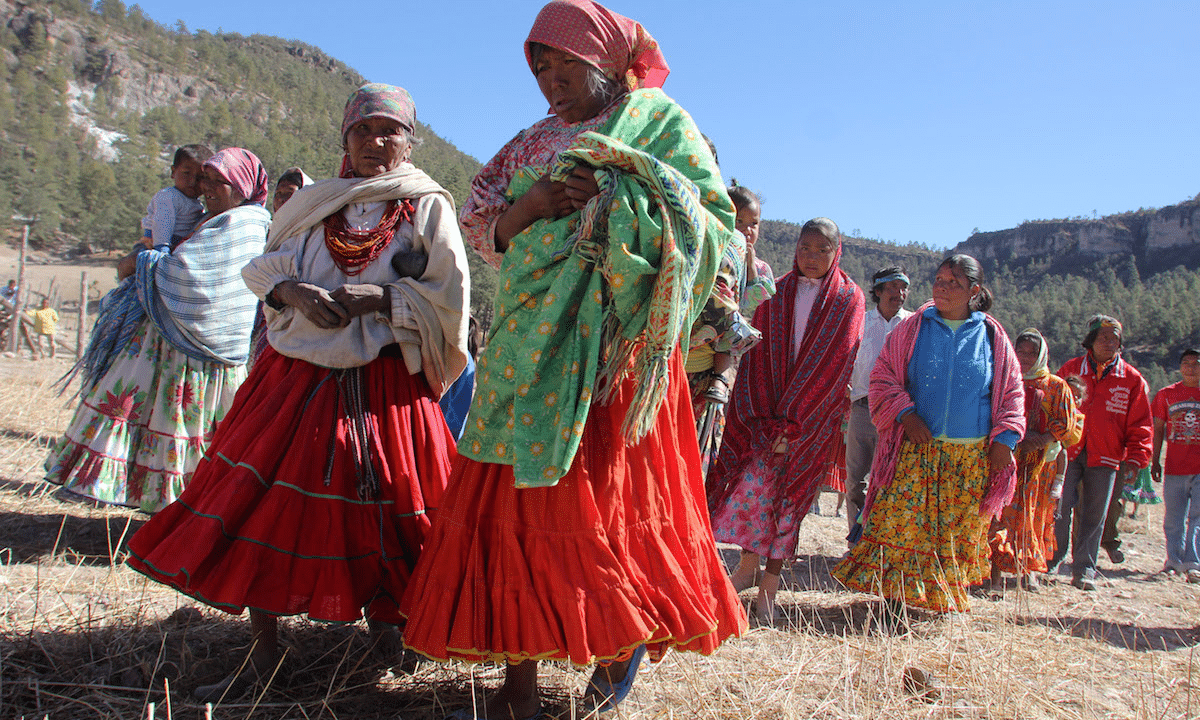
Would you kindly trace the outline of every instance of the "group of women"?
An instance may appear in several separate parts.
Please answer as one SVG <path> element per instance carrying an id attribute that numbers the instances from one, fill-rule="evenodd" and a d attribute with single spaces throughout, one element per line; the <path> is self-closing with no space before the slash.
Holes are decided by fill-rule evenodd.
<path id="1" fill-rule="evenodd" d="M 644 654 L 655 660 L 670 648 L 708 653 L 747 626 L 736 591 L 759 584 L 758 617 L 771 620 L 782 561 L 795 553 L 797 530 L 833 459 L 863 317 L 863 293 L 838 266 L 842 235 L 826 217 L 804 224 L 790 272 L 777 285 L 752 251 L 759 214 L 757 199 L 724 187 L 712 152 L 689 115 L 659 89 L 670 71 L 657 43 L 641 25 L 589 0 L 553 0 L 540 11 L 524 44 L 526 59 L 552 114 L 515 136 L 478 174 L 459 216 L 447 191 L 410 163 L 416 110 L 406 90 L 366 84 L 348 99 L 340 131 L 344 150 L 339 177 L 315 183 L 297 171 L 280 182 L 273 221 L 266 213 L 267 175 L 253 153 L 235 148 L 216 154 L 203 168 L 208 217 L 171 252 L 145 251 L 123 262 L 122 272 L 135 275 L 143 314 L 131 313 L 110 364 L 92 373 L 75 420 L 48 462 L 49 478 L 80 494 L 158 512 L 129 540 L 132 567 L 207 604 L 235 614 L 249 607 L 255 641 L 248 675 L 199 689 L 201 698 L 217 699 L 280 663 L 276 621 L 287 614 L 345 623 L 365 615 L 380 636 L 402 630 L 404 644 L 431 659 L 506 662 L 504 685 L 461 717 L 533 718 L 541 714 L 537 663 L 546 658 L 597 665 L 581 701 L 589 711 L 610 711 L 626 696 Z M 1004 330 L 991 318 L 977 262 L 958 255 L 939 268 L 933 302 L 898 328 L 871 380 L 871 404 L 882 439 L 863 522 L 863 539 L 836 573 L 850 587 L 943 609 L 965 605 L 961 589 L 980 573 L 980 527 L 1014 492 L 1013 448 L 1025 429 L 1020 370 Z M 477 370 L 473 405 L 457 446 L 437 402 L 468 364 L 468 276 L 463 240 L 500 271 L 494 318 Z M 716 551 L 714 535 L 745 550 L 731 583 Z M 248 375 L 244 369 L 257 302 L 261 337 Z M 714 463 L 705 485 L 701 444 Z M 729 431 L 720 438 L 726 397 Z"/>

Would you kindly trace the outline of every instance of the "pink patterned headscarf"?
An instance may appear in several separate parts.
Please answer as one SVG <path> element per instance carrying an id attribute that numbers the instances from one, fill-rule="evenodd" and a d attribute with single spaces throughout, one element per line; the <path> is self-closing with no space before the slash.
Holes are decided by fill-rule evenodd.
<path id="1" fill-rule="evenodd" d="M 204 166 L 211 167 L 241 196 L 251 203 L 264 205 L 268 194 L 269 180 L 266 170 L 258 157 L 246 149 L 233 147 L 221 150 L 205 161 Z"/>
<path id="2" fill-rule="evenodd" d="M 661 87 L 669 73 L 669 67 L 656 42 L 640 23 L 614 12 L 591 0 L 552 0 L 539 12 L 525 44 L 525 55 L 533 71 L 533 63 L 528 44 L 536 42 L 570 53 L 596 66 L 607 76 L 619 81 L 629 90 L 644 87 Z"/>
<path id="3" fill-rule="evenodd" d="M 383 117 L 395 120 L 411 133 L 415 127 L 415 105 L 408 91 L 400 87 L 382 83 L 368 83 L 361 86 L 350 95 L 345 106 L 342 127 L 343 143 L 351 126 L 360 121 L 372 117 Z"/>

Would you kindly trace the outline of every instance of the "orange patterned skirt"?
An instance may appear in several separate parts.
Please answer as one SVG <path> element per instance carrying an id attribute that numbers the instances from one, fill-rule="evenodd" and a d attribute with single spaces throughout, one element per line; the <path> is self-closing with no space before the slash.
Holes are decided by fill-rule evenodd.
<path id="1" fill-rule="evenodd" d="M 634 448 L 623 443 L 621 426 L 636 386 L 634 378 L 626 379 L 611 406 L 592 405 L 578 453 L 567 475 L 551 488 L 515 489 L 512 466 L 482 463 L 459 455 L 446 494 L 401 607 L 408 617 L 404 642 L 421 653 L 436 660 L 509 661 L 561 658 L 579 665 L 625 657 L 638 645 L 647 644 L 652 658 L 671 647 L 708 654 L 746 627 L 746 618 L 716 550 L 707 514 L 689 388 L 678 353 L 672 360 L 670 391 L 651 432 Z"/>
<path id="2" fill-rule="evenodd" d="M 1054 479 L 1054 472 L 1044 473 L 1043 451 L 1039 449 L 1031 458 L 1024 455 L 1018 458 L 1018 484 L 1012 503 L 1004 509 L 999 519 L 992 523 L 989 541 L 991 552 L 991 562 L 1005 572 L 1019 574 L 1047 571 L 1047 559 L 1054 554 L 1055 542 L 1047 549 L 1045 541 L 1048 526 L 1053 539 L 1053 515 L 1057 501 L 1050 497 L 1050 487 Z"/>

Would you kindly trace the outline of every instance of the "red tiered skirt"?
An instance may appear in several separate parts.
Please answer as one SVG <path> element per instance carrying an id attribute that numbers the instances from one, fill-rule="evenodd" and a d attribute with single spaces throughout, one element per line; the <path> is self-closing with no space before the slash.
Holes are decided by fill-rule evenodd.
<path id="1" fill-rule="evenodd" d="M 833 492 L 842 493 L 846 492 L 846 479 L 847 475 L 846 460 L 846 445 L 844 436 L 840 432 L 833 442 L 832 461 L 821 482 L 821 488 L 827 488 Z"/>
<path id="2" fill-rule="evenodd" d="M 592 405 L 579 450 L 567 475 L 553 488 L 515 489 L 512 466 L 481 463 L 459 455 L 443 503 L 402 606 L 408 620 L 404 639 L 409 646 L 434 659 L 493 660 L 567 659 L 579 665 L 622 657 L 643 642 L 656 658 L 669 647 L 708 654 L 746 627 L 745 615 L 717 554 L 707 514 L 687 378 L 678 354 L 672 359 L 670 392 L 650 433 L 635 448 L 624 445 L 621 427 L 636 385 L 627 378 L 611 406 Z"/>
<path id="3" fill-rule="evenodd" d="M 392 623 L 403 621 L 397 609 L 431 524 L 430 514 L 440 504 L 455 451 L 453 441 L 433 394 L 422 377 L 409 375 L 400 356 L 382 356 L 360 369 L 367 452 L 378 476 L 378 494 L 361 498 L 354 428 L 348 419 L 346 391 L 341 390 L 333 370 L 283 356 L 268 348 L 255 364 L 181 498 L 157 514 L 129 540 L 131 567 L 209 605 L 237 614 L 248 607 L 276 615 L 307 614 L 312 620 L 354 622 L 366 606 L 371 617 Z"/>

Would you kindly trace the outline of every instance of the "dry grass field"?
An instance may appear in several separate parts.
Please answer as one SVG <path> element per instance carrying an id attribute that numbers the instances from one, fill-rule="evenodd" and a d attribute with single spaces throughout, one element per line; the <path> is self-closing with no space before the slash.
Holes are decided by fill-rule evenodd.
<path id="1" fill-rule="evenodd" d="M 1033 595 L 1019 590 L 1012 580 L 1002 598 L 975 598 L 972 613 L 952 616 L 912 615 L 907 632 L 891 634 L 877 630 L 878 600 L 843 591 L 828 574 L 843 551 L 844 518 L 829 517 L 833 496 L 823 497 L 825 516 L 810 515 L 803 526 L 799 556 L 787 567 L 782 603 L 787 622 L 775 629 L 756 627 L 709 658 L 671 653 L 660 664 L 644 666 L 634 691 L 615 717 L 633 720 L 827 718 L 1200 718 L 1200 586 L 1155 576 L 1162 564 L 1161 505 L 1142 509 L 1139 520 L 1123 520 L 1128 560 L 1117 568 L 1102 561 L 1103 582 L 1098 592 L 1085 594 L 1060 581 Z M 68 367 L 66 360 L 36 362 L 20 357 L 0 360 L 0 718 L 147 718 L 190 718 L 204 718 L 206 709 L 189 700 L 193 688 L 219 679 L 243 659 L 249 640 L 248 621 L 203 607 L 145 580 L 124 566 L 124 540 L 144 522 L 139 513 L 70 502 L 39 481 L 47 449 L 70 420 L 71 408 L 49 387 Z M 284 624 L 282 637 L 288 652 L 282 672 L 266 691 L 227 699 L 209 710 L 215 718 L 439 718 L 497 682 L 501 673 L 493 666 L 420 664 L 412 675 L 389 670 L 369 652 L 364 626 L 318 626 L 296 618 Z M 544 663 L 541 677 L 549 718 L 583 718 L 573 707 L 588 674 L 564 665 Z M 932 678 L 927 687 L 906 687 L 903 679 L 914 667 Z M 61 285 L 78 284 L 78 268 L 61 269 Z M 109 277 L 97 266 L 92 277 Z"/>
<path id="2" fill-rule="evenodd" d="M 874 621 L 879 604 L 870 597 L 842 592 L 828 575 L 841 552 L 844 519 L 829 517 L 833 496 L 824 496 L 825 516 L 810 516 L 805 522 L 800 555 L 789 567 L 783 605 L 788 621 L 779 629 L 755 628 L 708 658 L 673 653 L 656 665 L 646 665 L 619 718 L 1183 718 L 1200 716 L 1200 661 L 1193 652 L 1200 639 L 1200 586 L 1154 577 L 1162 559 L 1161 505 L 1143 509 L 1139 521 L 1126 520 L 1128 561 L 1117 569 L 1105 565 L 1101 590 L 1086 595 L 1061 581 L 1031 595 L 1011 584 L 1001 599 L 976 598 L 972 613 L 943 617 L 915 614 L 905 634 L 880 633 Z M 202 718 L 206 710 L 188 699 L 195 686 L 215 681 L 241 660 L 249 640 L 247 621 L 205 608 L 143 579 L 123 566 L 123 542 L 144 520 L 138 513 L 68 502 L 38 480 L 47 447 L 69 420 L 70 409 L 49 387 L 66 363 L 0 358 L 0 593 L 0 718 L 145 718 L 155 703 L 155 717 Z M 369 652 L 363 626 L 326 627 L 292 619 L 282 633 L 289 652 L 283 672 L 266 692 L 228 699 L 211 710 L 216 718 L 439 718 L 498 680 L 496 667 L 422 664 L 412 675 L 388 672 Z M 552 717 L 576 718 L 570 700 L 580 694 L 587 673 L 546 662 L 542 677 Z M 905 686 L 901 678 L 913 666 L 932 676 L 929 693 Z"/>

